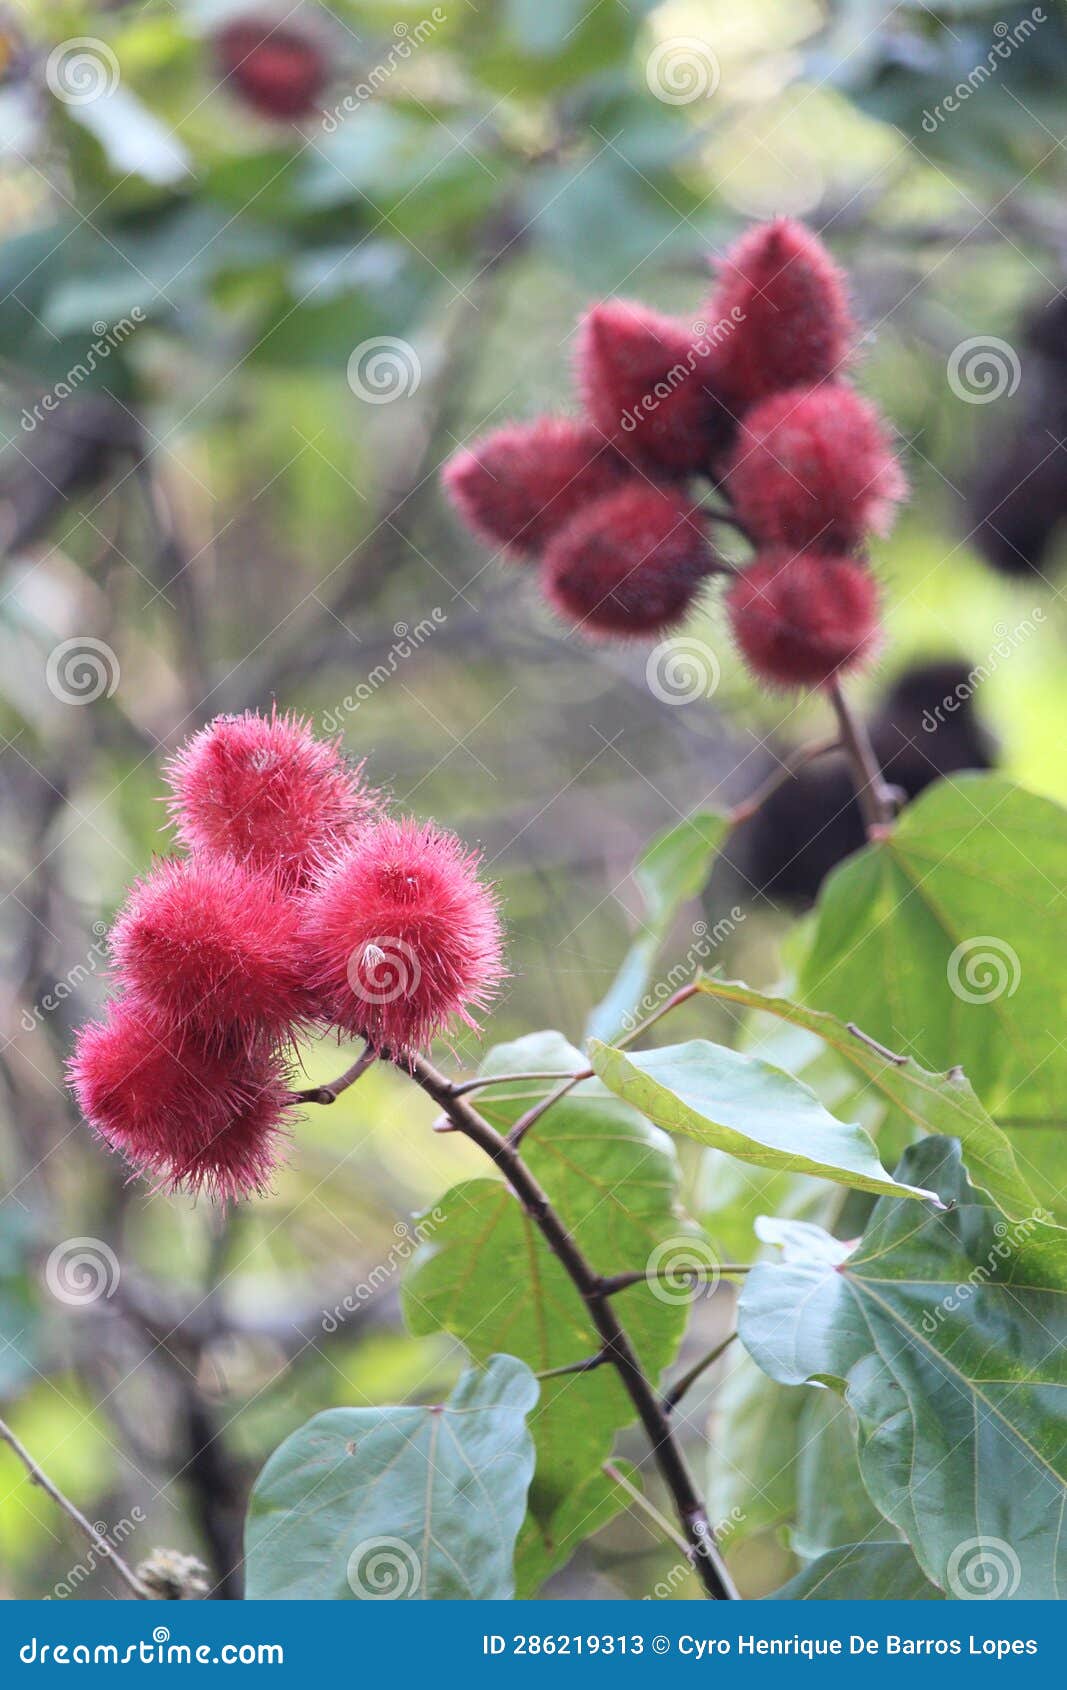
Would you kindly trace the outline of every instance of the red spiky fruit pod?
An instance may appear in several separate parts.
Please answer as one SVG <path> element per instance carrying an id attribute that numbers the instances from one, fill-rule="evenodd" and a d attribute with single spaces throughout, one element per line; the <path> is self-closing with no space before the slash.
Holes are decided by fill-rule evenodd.
<path id="1" fill-rule="evenodd" d="M 537 557 L 554 534 L 579 510 L 619 485 L 627 468 L 597 430 L 580 421 L 558 417 L 540 417 L 531 423 L 506 426 L 456 452 L 443 471 L 443 483 L 454 505 L 468 526 L 489 545 L 502 546 L 518 557 Z"/>
<path id="2" fill-rule="evenodd" d="M 190 739 L 164 770 L 172 792 L 168 805 L 180 840 L 193 851 L 231 856 L 254 870 L 275 875 L 282 890 L 295 890 L 307 884 L 316 863 L 328 850 L 352 836 L 380 813 L 381 799 L 362 783 L 362 766 L 349 767 L 336 742 L 316 739 L 306 718 L 273 712 L 269 718 L 255 712 L 219 717 Z"/>
<path id="3" fill-rule="evenodd" d="M 68 1075 L 83 1114 L 110 1148 L 123 1155 L 137 1173 L 157 1179 L 168 1190 L 183 1188 L 195 1194 L 202 1190 L 222 1202 L 265 1191 L 279 1162 L 293 1105 L 283 1063 L 265 1049 L 252 1053 L 207 1048 L 160 1030 L 135 1001 L 119 999 L 111 1005 L 105 1020 L 80 1029 Z"/>
<path id="4" fill-rule="evenodd" d="M 198 856 L 162 861 L 134 887 L 110 934 L 115 977 L 156 1027 L 178 1041 L 188 1038 L 216 1049 L 239 1046 L 249 1050 L 263 1041 L 288 1038 L 307 1013 L 295 901 L 280 896 L 272 879 L 254 874 L 230 858 Z"/>
<path id="5" fill-rule="evenodd" d="M 711 324 L 723 327 L 715 357 L 716 379 L 727 403 L 738 412 L 770 394 L 793 387 L 814 385 L 843 372 L 858 333 L 848 303 L 846 280 L 816 235 L 798 222 L 783 218 L 750 230 L 731 248 L 720 267 L 718 284 L 706 313 Z"/>
<path id="6" fill-rule="evenodd" d="M 715 560 L 691 503 L 680 493 L 636 480 L 581 512 L 554 540 L 545 555 L 543 581 L 547 597 L 557 610 L 590 638 L 613 636 L 647 638 L 674 626 L 684 617 Z"/>
<path id="7" fill-rule="evenodd" d="M 725 601 L 732 632 L 749 669 L 759 680 L 774 688 L 819 687 L 862 664 L 876 649 L 879 628 L 877 584 L 869 570 L 856 559 L 801 552 L 778 551 L 761 555 L 733 582 Z"/>
<path id="8" fill-rule="evenodd" d="M 829 382 L 812 389 L 792 389 L 764 400 L 747 413 L 726 482 L 737 515 L 758 545 L 785 545 L 796 549 L 812 547 L 825 552 L 852 551 L 861 546 L 869 532 L 884 534 L 891 525 L 895 503 L 905 495 L 906 483 L 876 408 L 844 383 Z"/>
<path id="9" fill-rule="evenodd" d="M 281 121 L 296 121 L 316 113 L 331 73 L 324 42 L 305 32 L 272 19 L 250 15 L 225 24 L 214 36 L 214 52 L 220 75 L 240 98 L 261 116 Z"/>
<path id="10" fill-rule="evenodd" d="M 304 903 L 303 935 L 310 966 L 309 980 L 327 1022 L 378 1047 L 407 1052 L 425 1046 L 455 1019 L 474 1027 L 474 1014 L 484 1008 L 503 976 L 500 924 L 493 892 L 478 879 L 479 858 L 450 833 L 409 819 L 383 821 L 336 856 Z"/>
<path id="11" fill-rule="evenodd" d="M 711 472 L 732 434 L 733 420 L 721 404 L 713 377 L 713 348 L 685 323 L 628 300 L 611 299 L 592 307 L 580 324 L 577 348 L 577 372 L 587 411 L 597 428 L 635 463 L 675 477 Z"/>

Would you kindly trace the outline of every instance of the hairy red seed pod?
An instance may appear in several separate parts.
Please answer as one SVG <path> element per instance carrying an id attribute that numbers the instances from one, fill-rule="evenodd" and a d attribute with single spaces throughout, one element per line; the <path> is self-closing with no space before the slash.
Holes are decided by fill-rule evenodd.
<path id="1" fill-rule="evenodd" d="M 80 1030 L 68 1074 L 83 1115 L 112 1149 L 122 1154 L 138 1173 L 158 1179 L 168 1189 L 202 1190 L 223 1202 L 266 1190 L 277 1166 L 292 1105 L 283 1063 L 263 1049 L 253 1055 L 208 1049 L 159 1030 L 134 1001 L 120 999 L 111 1005 L 105 1020 Z"/>
<path id="2" fill-rule="evenodd" d="M 868 569 L 856 559 L 785 551 L 763 554 L 735 580 L 725 600 L 732 632 L 751 672 L 764 683 L 779 688 L 814 687 L 827 684 L 841 673 L 855 668 L 874 653 L 878 636 L 878 596 L 876 582 Z"/>
<path id="3" fill-rule="evenodd" d="M 589 637 L 618 636 L 644 639 L 678 623 L 690 609 L 700 584 L 713 564 L 711 549 L 689 501 L 679 494 L 637 480 L 592 505 L 556 536 L 545 557 L 543 581 L 550 602 Z"/>
<path id="4" fill-rule="evenodd" d="M 275 712 L 268 718 L 251 711 L 239 716 L 220 716 L 188 741 L 164 771 L 173 795 L 168 803 L 179 839 L 192 850 L 231 856 L 254 869 L 276 875 L 280 887 L 289 891 L 307 884 L 316 863 L 327 850 L 351 837 L 380 813 L 380 799 L 361 782 L 362 767 L 348 767 L 336 742 L 316 740 L 306 719 Z"/>
<path id="5" fill-rule="evenodd" d="M 219 30 L 214 38 L 215 57 L 222 76 L 242 100 L 262 116 L 283 121 L 295 121 L 314 114 L 331 75 L 323 43 L 298 29 L 266 19 L 251 16 L 234 20 Z"/>
<path id="6" fill-rule="evenodd" d="M 720 340 L 715 359 L 716 377 L 725 399 L 735 410 L 741 410 L 770 394 L 792 387 L 813 385 L 842 372 L 858 334 L 849 307 L 845 278 L 816 236 L 799 222 L 779 219 L 749 231 L 731 249 L 720 267 L 719 282 L 706 313 L 710 321 L 736 325 Z"/>
<path id="7" fill-rule="evenodd" d="M 489 545 L 503 546 L 519 557 L 538 556 L 550 539 L 575 513 L 621 483 L 627 467 L 595 428 L 567 418 L 542 417 L 531 423 L 504 427 L 456 453 L 445 468 L 442 479 L 450 498 L 467 525 Z"/>
<path id="8" fill-rule="evenodd" d="M 611 299 L 594 306 L 581 321 L 577 346 L 577 371 L 587 410 L 597 428 L 634 462 L 680 478 L 698 472 L 709 473 L 732 432 L 732 419 L 722 406 L 713 382 L 712 347 L 693 327 L 631 301 Z"/>
<path id="9" fill-rule="evenodd" d="M 907 487 L 876 408 L 844 383 L 827 383 L 812 389 L 793 389 L 762 401 L 747 414 L 726 481 L 737 515 L 758 545 L 784 545 L 796 548 L 814 547 L 825 552 L 851 551 L 861 546 L 868 532 L 884 534 L 891 524 L 894 504 L 904 496 Z"/>
<path id="10" fill-rule="evenodd" d="M 205 1043 L 216 1049 L 287 1037 L 306 1014 L 307 1000 L 303 984 L 296 904 L 280 896 L 270 878 L 253 874 L 235 861 L 217 856 L 163 861 L 135 886 L 111 933 L 115 977 L 159 1030 Z"/>
<path id="11" fill-rule="evenodd" d="M 477 878 L 479 858 L 450 833 L 410 820 L 381 822 L 336 856 L 304 903 L 303 934 L 310 965 L 310 982 L 328 1022 L 379 1047 L 401 1052 L 425 1046 L 455 1018 L 474 1026 L 473 1012 L 483 1009 L 503 976 L 500 925 L 493 893 Z"/>

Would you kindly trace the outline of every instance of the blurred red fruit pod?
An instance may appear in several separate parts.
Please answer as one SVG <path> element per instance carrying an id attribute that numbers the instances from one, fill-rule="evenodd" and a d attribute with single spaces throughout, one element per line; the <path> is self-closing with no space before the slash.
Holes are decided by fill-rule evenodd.
<path id="1" fill-rule="evenodd" d="M 732 420 L 721 404 L 713 379 L 713 345 L 699 333 L 704 324 L 691 326 L 634 302 L 614 298 L 593 306 L 580 323 L 577 353 L 578 378 L 589 418 L 631 460 L 677 477 L 711 472 L 732 433 Z"/>
<path id="2" fill-rule="evenodd" d="M 779 219 L 750 230 L 730 249 L 719 268 L 719 279 L 706 313 L 710 323 L 724 326 L 715 357 L 716 379 L 728 405 L 739 411 L 770 394 L 798 386 L 810 386 L 843 372 L 858 334 L 849 306 L 846 279 L 816 235 L 795 220 Z"/>
<path id="3" fill-rule="evenodd" d="M 788 390 L 764 400 L 747 413 L 726 479 L 735 513 L 756 544 L 818 549 L 825 552 L 853 551 L 862 545 L 868 533 L 887 533 L 896 504 L 906 493 L 906 481 L 891 448 L 891 441 L 875 407 L 843 382 L 828 382 L 816 388 Z"/>
<path id="4" fill-rule="evenodd" d="M 680 622 L 689 610 L 700 586 L 715 560 L 700 521 L 689 500 L 679 493 L 636 480 L 590 506 L 557 535 L 545 557 L 543 577 L 545 592 L 552 605 L 588 637 L 616 636 L 639 638 L 655 635 Z"/>
<path id="5" fill-rule="evenodd" d="M 296 121 L 314 114 L 332 74 L 325 41 L 309 31 L 260 15 L 249 14 L 224 25 L 214 36 L 214 53 L 220 74 L 229 88 L 259 115 L 281 121 Z"/>
<path id="6" fill-rule="evenodd" d="M 862 664 L 876 649 L 879 631 L 877 583 L 867 567 L 855 559 L 784 550 L 761 554 L 732 584 L 725 601 L 733 636 L 752 675 L 772 688 L 819 687 Z"/>
<path id="7" fill-rule="evenodd" d="M 622 483 L 627 467 L 598 431 L 584 423 L 565 418 L 543 417 L 527 424 L 509 425 L 458 451 L 443 471 L 444 486 L 454 506 L 470 528 L 489 545 L 503 546 L 519 557 L 537 557 L 551 538 L 575 513 Z"/>

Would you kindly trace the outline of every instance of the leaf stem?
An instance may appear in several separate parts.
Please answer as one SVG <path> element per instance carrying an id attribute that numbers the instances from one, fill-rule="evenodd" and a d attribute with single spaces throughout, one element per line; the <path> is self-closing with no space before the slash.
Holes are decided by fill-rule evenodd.
<path id="1" fill-rule="evenodd" d="M 770 797 L 811 762 L 836 750 L 843 749 L 841 737 L 835 734 L 821 740 L 797 747 L 782 760 L 779 767 L 746 799 L 738 804 L 729 812 L 728 823 L 731 828 L 750 820 Z"/>
<path id="2" fill-rule="evenodd" d="M 499 1085 L 546 1080 L 557 1080 L 570 1077 L 558 1070 L 524 1071 L 494 1075 L 476 1076 L 470 1079 L 455 1083 L 452 1088 L 453 1096 L 460 1097 L 481 1089 Z"/>
<path id="3" fill-rule="evenodd" d="M 732 1331 L 728 1336 L 703 1356 L 677 1381 L 666 1391 L 661 1400 L 664 1411 L 671 1414 L 695 1382 L 719 1359 L 738 1336 L 737 1331 Z"/>
<path id="4" fill-rule="evenodd" d="M 496 1165 L 576 1288 L 647 1434 L 659 1472 L 672 1497 L 681 1527 L 688 1557 L 701 1579 L 708 1597 L 715 1599 L 736 1599 L 737 1592 L 717 1550 L 706 1512 L 654 1388 L 644 1375 L 632 1344 L 603 1290 L 603 1282 L 584 1255 L 547 1196 L 514 1147 L 462 1097 L 457 1098 L 449 1081 L 421 1056 L 409 1055 L 392 1058 L 400 1070 L 409 1074 L 451 1119 L 454 1127 L 482 1149 Z"/>

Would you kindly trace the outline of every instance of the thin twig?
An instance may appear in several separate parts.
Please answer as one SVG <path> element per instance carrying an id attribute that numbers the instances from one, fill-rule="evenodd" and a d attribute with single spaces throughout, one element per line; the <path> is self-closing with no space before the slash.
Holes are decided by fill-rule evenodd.
<path id="1" fill-rule="evenodd" d="M 613 1461 L 608 1460 L 602 1463 L 602 1470 L 608 1477 L 628 1494 L 631 1499 L 660 1529 L 668 1539 L 673 1544 L 688 1558 L 689 1552 L 686 1542 L 673 1526 Z"/>
<path id="2" fill-rule="evenodd" d="M 826 690 L 837 717 L 841 742 L 852 769 L 853 779 L 868 838 L 875 839 L 883 836 L 893 821 L 896 808 L 893 791 L 883 777 L 865 724 L 860 716 L 853 712 L 843 693 L 839 682 L 834 680 Z"/>
<path id="3" fill-rule="evenodd" d="M 530 1107 L 514 1124 L 508 1135 L 507 1142 L 512 1149 L 517 1149 L 528 1131 L 554 1104 L 566 1095 L 583 1079 L 592 1077 L 592 1070 L 584 1070 L 567 1077 L 546 1096 Z"/>
<path id="4" fill-rule="evenodd" d="M 476 1076 L 468 1080 L 455 1083 L 452 1088 L 452 1095 L 456 1097 L 467 1095 L 479 1089 L 523 1082 L 558 1080 L 571 1077 L 558 1070 L 525 1071 L 495 1075 Z"/>
<path id="5" fill-rule="evenodd" d="M 610 1362 L 612 1358 L 608 1351 L 602 1349 L 594 1354 L 576 1362 L 537 1372 L 535 1376 L 539 1381 L 568 1375 L 581 1374 L 593 1371 Z"/>
<path id="6" fill-rule="evenodd" d="M 116 1570 L 138 1599 L 148 1600 L 150 1593 L 111 1544 L 47 1476 L 6 1423 L 0 1418 L 0 1440 L 5 1441 L 25 1468 L 32 1483 L 45 1491 L 87 1538 L 98 1554 L 111 1560 Z"/>
<path id="7" fill-rule="evenodd" d="M 356 1082 L 373 1064 L 377 1059 L 379 1053 L 367 1044 L 358 1059 L 341 1075 L 335 1080 L 327 1085 L 309 1088 L 291 1094 L 293 1101 L 297 1101 L 327 1105 L 334 1103 L 340 1095 Z"/>
<path id="8" fill-rule="evenodd" d="M 691 1387 L 724 1353 L 738 1335 L 734 1330 L 723 1340 L 703 1356 L 677 1381 L 665 1392 L 661 1400 L 665 1412 L 672 1413 Z"/>
<path id="9" fill-rule="evenodd" d="M 455 1097 L 449 1081 L 420 1056 L 393 1057 L 398 1069 L 409 1074 L 448 1115 L 456 1128 L 486 1153 L 500 1171 L 574 1285 L 648 1436 L 659 1472 L 672 1497 L 682 1528 L 687 1556 L 701 1578 L 707 1595 L 714 1599 L 733 1599 L 737 1593 L 717 1549 L 705 1509 L 653 1386 L 645 1376 L 632 1345 L 602 1287 L 601 1279 L 584 1255 L 547 1196 L 513 1146 L 464 1099 Z"/>
<path id="10" fill-rule="evenodd" d="M 822 740 L 798 747 L 786 756 L 779 767 L 747 798 L 734 807 L 728 814 L 729 827 L 735 827 L 749 820 L 772 795 L 810 763 L 818 758 L 843 748 L 841 739 L 837 734 Z"/>

